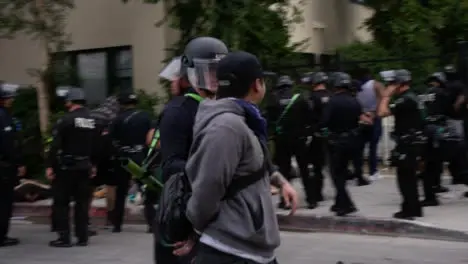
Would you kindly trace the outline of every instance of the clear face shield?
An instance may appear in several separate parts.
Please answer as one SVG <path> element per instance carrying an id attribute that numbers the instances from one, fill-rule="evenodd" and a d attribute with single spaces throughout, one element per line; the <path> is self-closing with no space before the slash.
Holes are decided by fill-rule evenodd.
<path id="1" fill-rule="evenodd" d="M 179 77 L 181 66 L 181 57 L 176 57 L 172 59 L 160 73 L 159 76 L 161 78 L 169 81 L 173 81 L 177 79 Z"/>
<path id="2" fill-rule="evenodd" d="M 187 68 L 187 72 L 188 78 L 191 84 L 195 88 L 204 89 L 214 93 L 216 93 L 218 86 L 216 74 L 217 67 L 219 62 L 225 55 L 221 55 L 214 59 L 193 59 L 194 64 L 193 68 Z"/>

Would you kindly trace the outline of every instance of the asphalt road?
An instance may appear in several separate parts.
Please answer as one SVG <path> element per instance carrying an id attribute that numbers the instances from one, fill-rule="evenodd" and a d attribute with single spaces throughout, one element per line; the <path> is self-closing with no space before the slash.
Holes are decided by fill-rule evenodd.
<path id="1" fill-rule="evenodd" d="M 454 264 L 468 263 L 468 244 L 463 243 L 401 238 L 359 236 L 321 233 L 284 233 L 282 235 L 282 244 L 278 251 L 278 257 L 279 263 L 296 264 L 336 264 L 339 260 L 346 264 L 436 264 L 447 263 Z M 129 226 L 121 234 L 112 234 L 104 230 L 100 232 L 99 236 L 93 238 L 88 248 L 79 248 L 57 249 L 47 247 L 48 241 L 55 238 L 54 234 L 49 232 L 47 226 L 40 225 L 14 224 L 12 230 L 12 235 L 22 239 L 22 244 L 16 247 L 6 248 L 0 248 L 0 264 L 61 264 L 65 263 L 76 264 L 152 264 L 152 236 L 144 232 L 144 226 Z"/>

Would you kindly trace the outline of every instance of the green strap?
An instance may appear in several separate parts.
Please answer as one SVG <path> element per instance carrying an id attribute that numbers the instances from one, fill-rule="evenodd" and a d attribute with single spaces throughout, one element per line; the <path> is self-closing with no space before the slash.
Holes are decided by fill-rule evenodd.
<path id="1" fill-rule="evenodd" d="M 195 100 L 199 102 L 203 101 L 204 99 L 204 98 L 197 94 L 191 93 L 187 93 L 183 96 L 188 97 L 190 97 Z"/>
<path id="2" fill-rule="evenodd" d="M 156 146 L 160 138 L 160 133 L 159 129 L 157 129 L 154 134 L 151 142 L 150 145 L 147 156 L 149 156 L 152 152 Z"/>
<path id="3" fill-rule="evenodd" d="M 291 99 L 288 104 L 285 108 L 276 122 L 276 131 L 277 133 L 281 133 L 281 126 L 279 125 L 289 111 L 292 106 L 297 99 L 299 98 L 300 94 L 295 94 Z"/>

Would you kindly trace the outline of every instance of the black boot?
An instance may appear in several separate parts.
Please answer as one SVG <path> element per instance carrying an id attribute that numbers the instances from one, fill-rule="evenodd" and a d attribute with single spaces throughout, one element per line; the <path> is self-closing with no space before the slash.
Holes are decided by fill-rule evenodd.
<path id="1" fill-rule="evenodd" d="M 54 240 L 49 242 L 49 246 L 51 247 L 66 248 L 72 247 L 72 246 L 70 239 L 70 235 L 60 234 L 58 239 Z"/>
<path id="2" fill-rule="evenodd" d="M 5 247 L 18 245 L 20 241 L 18 239 L 14 238 L 5 237 L 1 242 L 0 240 L 0 247 Z"/>

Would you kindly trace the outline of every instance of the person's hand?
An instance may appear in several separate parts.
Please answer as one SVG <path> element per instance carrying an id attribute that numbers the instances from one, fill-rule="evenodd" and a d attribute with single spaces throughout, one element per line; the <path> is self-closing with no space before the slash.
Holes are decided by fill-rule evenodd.
<path id="1" fill-rule="evenodd" d="M 360 122 L 364 123 L 365 124 L 371 125 L 373 122 L 373 118 L 369 115 L 366 113 L 362 114 L 361 114 L 360 118 Z"/>
<path id="2" fill-rule="evenodd" d="M 20 166 L 19 165 L 18 170 L 17 172 L 19 177 L 24 177 L 26 174 L 26 167 L 24 166 Z"/>
<path id="3" fill-rule="evenodd" d="M 197 243 L 192 239 L 188 239 L 190 240 L 175 243 L 174 247 L 176 248 L 173 250 L 173 254 L 177 256 L 184 256 L 190 253 L 195 245 Z"/>
<path id="4" fill-rule="evenodd" d="M 292 215 L 296 212 L 298 204 L 298 195 L 296 191 L 289 182 L 284 182 L 282 185 L 281 189 L 281 193 L 284 200 L 286 206 L 291 208 L 290 214 L 288 215 Z"/>
<path id="5" fill-rule="evenodd" d="M 49 168 L 46 169 L 46 176 L 49 181 L 53 181 L 55 178 L 54 170 L 53 169 L 49 167 Z"/>
<path id="6" fill-rule="evenodd" d="M 90 174 L 90 178 L 94 178 L 97 174 L 97 170 L 95 166 L 94 165 L 91 169 Z"/>

